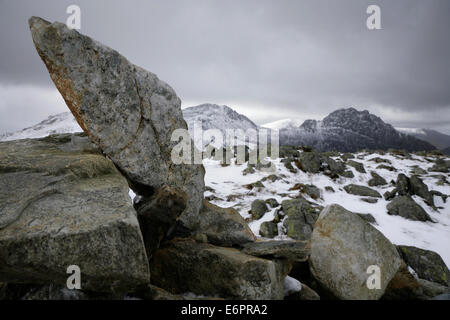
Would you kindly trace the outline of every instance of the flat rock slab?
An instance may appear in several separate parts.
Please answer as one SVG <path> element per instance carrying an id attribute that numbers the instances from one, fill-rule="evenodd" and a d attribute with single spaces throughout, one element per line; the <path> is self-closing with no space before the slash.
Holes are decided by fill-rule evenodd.
<path id="1" fill-rule="evenodd" d="M 38 17 L 33 17 L 28 20 L 36 49 L 46 66 L 54 83 L 81 127 L 90 138 L 114 163 L 128 179 L 133 190 L 139 195 L 150 196 L 158 189 L 166 185 L 182 189 L 188 196 L 188 202 L 181 219 L 188 228 L 193 228 L 198 221 L 197 216 L 202 204 L 204 185 L 204 169 L 202 164 L 175 164 L 172 159 L 172 151 L 179 142 L 179 137 L 171 137 L 176 129 L 188 130 L 181 111 L 181 102 L 173 89 L 154 74 L 134 65 L 116 51 L 74 30 L 68 29 L 66 25 L 58 22 L 50 23 Z M 187 133 L 187 143 L 192 142 Z"/>
<path id="2" fill-rule="evenodd" d="M 359 300 L 378 299 L 384 294 L 385 289 L 400 267 L 402 261 L 394 245 L 382 234 L 376 229 L 357 215 L 338 205 L 329 205 L 322 211 L 315 225 L 311 240 L 311 249 L 310 268 L 313 275 L 321 284 L 326 289 L 339 299 Z M 370 266 L 378 266 L 380 270 L 380 289 L 368 289 L 367 280 L 371 274 L 367 271 Z"/>
<path id="3" fill-rule="evenodd" d="M 67 134 L 32 140 L 19 140 L 8 142 L 0 142 L 0 281 L 12 283 L 53 283 L 66 285 L 68 265 L 78 265 L 81 270 L 81 284 L 83 289 L 98 291 L 125 291 L 149 282 L 149 268 L 142 238 L 135 212 L 128 194 L 129 188 L 126 180 L 117 170 L 112 162 L 104 157 L 90 142 L 88 138 L 77 135 Z"/>
<path id="4" fill-rule="evenodd" d="M 220 247 L 184 239 L 175 239 L 168 242 L 155 252 L 151 261 L 150 266 L 152 277 L 152 284 L 162 288 L 174 294 L 179 294 L 190 292 L 200 295 L 232 299 L 249 299 L 253 300 L 264 299 L 283 299 L 284 293 L 284 279 L 289 271 L 284 263 L 280 261 L 273 261 L 247 255 L 236 249 Z"/>
<path id="5" fill-rule="evenodd" d="M 243 252 L 250 255 L 269 258 L 278 258 L 287 259 L 296 262 L 302 262 L 308 260 L 310 253 L 310 245 L 309 241 L 282 241 L 275 240 L 271 241 L 259 241 L 251 243 L 244 245 Z"/>

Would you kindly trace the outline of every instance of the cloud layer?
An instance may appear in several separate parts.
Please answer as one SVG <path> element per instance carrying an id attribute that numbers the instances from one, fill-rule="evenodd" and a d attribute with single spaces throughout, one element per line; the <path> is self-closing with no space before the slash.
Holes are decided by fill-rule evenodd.
<path id="1" fill-rule="evenodd" d="M 353 106 L 359 109 L 367 109 L 395 125 L 406 127 L 431 127 L 450 134 L 450 112 L 450 2 L 446 0 L 424 1 L 417 0 L 377 1 L 353 0 L 339 1 L 325 0 L 303 1 L 294 0 L 270 1 L 258 0 L 236 1 L 203 0 L 189 1 L 180 0 L 164 1 L 80 1 L 82 20 L 82 32 L 116 49 L 133 62 L 153 72 L 174 87 L 185 105 L 207 102 L 229 105 L 260 123 L 286 118 L 320 118 L 339 107 Z M 30 118 L 40 122 L 43 113 L 65 111 L 62 99 L 48 98 L 47 94 L 52 91 L 57 95 L 46 70 L 34 49 L 26 21 L 32 14 L 51 20 L 66 21 L 66 8 L 73 1 L 0 1 L 0 19 L 4 27 L 0 29 L 1 54 L 0 59 L 0 110 L 1 114 L 0 131 L 15 130 L 29 124 Z M 366 27 L 366 6 L 376 3 L 382 8 L 382 30 L 369 31 Z"/>

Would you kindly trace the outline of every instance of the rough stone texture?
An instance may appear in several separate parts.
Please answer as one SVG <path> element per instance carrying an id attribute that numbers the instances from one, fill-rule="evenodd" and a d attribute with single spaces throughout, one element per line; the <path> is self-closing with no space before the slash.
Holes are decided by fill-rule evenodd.
<path id="1" fill-rule="evenodd" d="M 368 187 L 360 185 L 352 184 L 348 185 L 347 184 L 344 188 L 345 191 L 350 194 L 362 196 L 369 197 L 381 198 L 382 197 L 379 192 Z"/>
<path id="2" fill-rule="evenodd" d="M 356 170 L 357 171 L 361 173 L 366 173 L 364 166 L 362 163 L 353 160 L 349 160 L 348 162 L 347 160 L 347 165 L 354 167 Z"/>
<path id="3" fill-rule="evenodd" d="M 416 175 L 414 175 L 410 177 L 410 181 L 411 193 L 416 195 L 419 196 L 424 199 L 427 204 L 431 206 L 434 206 L 434 201 L 432 193 L 431 194 L 428 188 L 428 186 Z"/>
<path id="4" fill-rule="evenodd" d="M 408 195 L 410 194 L 410 183 L 409 179 L 406 175 L 402 174 L 400 174 L 397 176 L 396 185 L 396 189 L 397 193 L 401 196 Z"/>
<path id="5" fill-rule="evenodd" d="M 398 215 L 404 218 L 415 221 L 433 221 L 423 208 L 419 205 L 409 196 L 400 196 L 395 198 L 387 206 L 388 214 L 393 215 Z"/>
<path id="6" fill-rule="evenodd" d="M 310 237 L 315 223 L 319 215 L 318 209 L 311 206 L 309 202 L 303 198 L 297 198 L 299 199 L 287 200 L 282 201 L 281 207 L 284 213 L 288 217 L 284 220 L 283 224 L 286 229 L 286 234 L 291 238 L 297 240 L 308 240 Z"/>
<path id="7" fill-rule="evenodd" d="M 205 235 L 208 242 L 215 245 L 228 246 L 242 245 L 246 243 L 253 242 L 256 238 L 246 222 L 236 210 L 232 208 L 222 208 L 208 202 L 209 201 L 204 200 L 202 208 L 199 215 L 200 224 L 197 230 L 197 234 Z"/>
<path id="8" fill-rule="evenodd" d="M 371 171 L 371 174 L 372 178 L 368 181 L 368 185 L 371 186 L 375 186 L 386 185 L 387 183 L 387 181 L 382 177 L 380 175 L 373 171 Z"/>
<path id="9" fill-rule="evenodd" d="M 390 282 L 386 289 L 385 293 L 382 298 L 388 300 L 412 300 L 423 299 L 425 298 L 422 287 L 415 277 L 410 273 L 406 264 L 403 261 L 400 269 Z"/>
<path id="10" fill-rule="evenodd" d="M 444 286 L 438 283 L 433 282 L 423 279 L 418 278 L 420 279 L 416 279 L 421 286 L 423 293 L 423 295 L 429 299 L 446 293 L 450 293 L 450 287 L 448 286 Z"/>
<path id="11" fill-rule="evenodd" d="M 310 245 L 309 241 L 274 240 L 270 241 L 259 241 L 245 245 L 243 251 L 244 253 L 255 256 L 270 258 L 276 258 L 287 259 L 296 262 L 301 262 L 305 261 L 309 258 L 310 252 Z"/>
<path id="12" fill-rule="evenodd" d="M 158 248 L 161 241 L 167 234 L 185 208 L 187 203 L 187 196 L 183 191 L 165 186 L 157 191 L 154 195 L 139 202 L 134 204 L 138 215 L 138 220 L 142 233 L 148 258 L 150 258 L 153 252 Z"/>
<path id="13" fill-rule="evenodd" d="M 197 243 L 191 240 L 174 239 L 163 246 L 155 253 L 150 265 L 153 284 L 175 294 L 190 292 L 203 295 L 232 299 L 283 299 L 284 291 L 284 279 L 290 269 L 282 261 L 273 261 L 247 255 L 233 248 L 218 247 L 202 243 Z"/>
<path id="14" fill-rule="evenodd" d="M 295 162 L 297 167 L 301 170 L 305 172 L 313 173 L 317 173 L 320 171 L 321 163 L 321 159 L 318 153 L 314 152 L 302 152 L 300 155 L 299 160 Z"/>
<path id="15" fill-rule="evenodd" d="M 418 274 L 419 278 L 438 283 L 445 286 L 450 286 L 450 272 L 448 268 L 445 263 L 440 256 L 440 255 L 435 252 L 414 247 L 410 246 L 397 246 L 398 249 L 402 257 L 408 266 L 409 266 Z"/>
<path id="16" fill-rule="evenodd" d="M 265 213 L 269 211 L 269 210 L 265 201 L 261 200 L 254 200 L 251 205 L 251 214 L 253 219 L 257 220 L 263 217 Z"/>
<path id="17" fill-rule="evenodd" d="M 335 296 L 341 299 L 379 299 L 383 294 L 386 287 L 397 272 L 401 264 L 401 260 L 394 245 L 376 229 L 358 216 L 338 205 L 329 205 L 322 211 L 315 225 L 311 240 L 311 250 L 310 267 L 315 279 Z M 381 289 L 368 289 L 366 284 L 368 277 L 367 268 L 372 265 L 378 265 L 381 270 Z"/>
<path id="18" fill-rule="evenodd" d="M 29 21 L 32 37 L 37 50 L 48 70 L 52 79 L 80 126 L 90 138 L 114 163 L 128 179 L 131 187 L 137 194 L 145 196 L 152 195 L 154 191 L 166 185 L 177 187 L 185 191 L 188 196 L 187 206 L 180 219 L 187 228 L 194 228 L 198 223 L 197 215 L 202 205 L 204 186 L 204 169 L 202 165 L 174 164 L 171 159 L 171 151 L 178 141 L 171 141 L 172 132 L 177 129 L 188 129 L 180 108 L 181 102 L 172 88 L 151 73 L 131 63 L 117 52 L 98 42 L 73 30 L 68 29 L 65 24 L 55 22 L 51 24 L 39 17 L 31 17 Z"/>
<path id="19" fill-rule="evenodd" d="M 436 158 L 435 164 L 428 170 L 431 172 L 440 172 L 447 173 L 449 170 L 450 166 L 448 162 L 441 158 L 437 159 Z"/>
<path id="20" fill-rule="evenodd" d="M 278 228 L 276 223 L 270 221 L 266 221 L 261 224 L 259 233 L 260 233 L 261 236 L 267 238 L 273 238 L 278 235 Z"/>
<path id="21" fill-rule="evenodd" d="M 83 288 L 98 291 L 130 290 L 135 286 L 149 281 L 148 263 L 142 238 L 135 212 L 132 206 L 127 182 L 117 170 L 112 162 L 108 160 L 82 135 L 63 134 L 40 139 L 0 142 L 0 280 L 12 283 L 52 283 L 65 285 L 67 277 L 66 270 L 69 265 L 77 265 L 81 268 Z"/>

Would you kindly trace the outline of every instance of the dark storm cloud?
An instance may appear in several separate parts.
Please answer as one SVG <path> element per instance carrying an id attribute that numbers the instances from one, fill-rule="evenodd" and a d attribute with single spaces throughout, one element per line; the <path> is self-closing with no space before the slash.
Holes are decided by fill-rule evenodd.
<path id="1" fill-rule="evenodd" d="M 227 104 L 261 123 L 287 117 L 321 117 L 339 107 L 354 106 L 370 110 L 396 126 L 434 127 L 449 133 L 450 113 L 450 4 L 449 0 L 419 1 L 405 0 L 400 1 L 360 0 L 336 1 L 264 1 L 258 0 L 234 1 L 205 0 L 149 1 L 0 1 L 0 41 L 1 45 L 0 70 L 0 92 L 5 85 L 24 86 L 23 95 L 32 94 L 24 89 L 32 86 L 54 89 L 43 64 L 33 46 L 27 24 L 28 16 L 37 15 L 52 21 L 56 20 L 65 22 L 67 5 L 75 3 L 81 7 L 82 19 L 82 32 L 116 49 L 133 62 L 157 74 L 162 79 L 172 85 L 185 103 L 209 102 Z M 370 31 L 366 28 L 366 9 L 369 4 L 378 4 L 382 11 L 382 30 Z M 29 117 L 46 101 L 36 94 L 34 107 L 17 105 L 17 115 L 12 111 L 9 103 L 9 117 L 17 117 L 26 110 Z M 13 123 L 2 118 L 0 128 L 10 130 Z M 54 109 L 59 112 L 65 108 L 54 105 Z M 0 112 L 5 113 L 3 105 L 0 100 Z"/>

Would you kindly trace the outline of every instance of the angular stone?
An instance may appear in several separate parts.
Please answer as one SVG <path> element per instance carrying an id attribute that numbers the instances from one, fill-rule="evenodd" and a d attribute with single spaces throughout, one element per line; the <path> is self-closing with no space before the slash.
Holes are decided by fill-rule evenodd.
<path id="1" fill-rule="evenodd" d="M 286 229 L 286 232 L 289 237 L 296 240 L 309 240 L 315 223 L 319 215 L 317 208 L 312 207 L 312 205 L 306 200 L 302 198 L 290 200 L 284 200 L 281 205 L 283 211 L 287 217 L 284 221 L 283 224 Z"/>
<path id="2" fill-rule="evenodd" d="M 429 221 L 433 222 L 433 221 L 426 211 L 419 205 L 409 196 L 398 196 L 387 205 L 387 210 L 389 215 L 397 215 L 409 220 L 418 221 Z"/>
<path id="3" fill-rule="evenodd" d="M 255 241 L 256 238 L 246 222 L 236 210 L 232 208 L 221 208 L 205 200 L 199 215 L 200 224 L 196 230 L 197 234 L 201 234 L 205 235 L 208 242 L 215 245 L 226 246 L 232 246 L 241 245 Z"/>
<path id="4" fill-rule="evenodd" d="M 371 174 L 372 178 L 368 181 L 368 185 L 374 187 L 372 186 L 377 186 L 386 185 L 387 183 L 387 181 L 382 177 L 380 175 L 373 171 L 371 171 Z"/>
<path id="5" fill-rule="evenodd" d="M 252 216 L 253 219 L 257 220 L 263 217 L 265 213 L 269 211 L 269 210 L 265 201 L 261 200 L 254 200 L 251 205 L 251 209 L 250 212 Z"/>
<path id="6" fill-rule="evenodd" d="M 175 223 L 180 214 L 184 211 L 187 203 L 187 196 L 183 191 L 165 186 L 157 191 L 154 195 L 141 201 L 134 205 L 138 214 L 138 219 L 142 233 L 147 253 L 148 258 L 150 258 L 153 252 L 158 248 L 161 241 L 164 238 Z"/>
<path id="7" fill-rule="evenodd" d="M 190 292 L 200 295 L 212 296 L 231 299 L 282 299 L 284 294 L 283 289 L 284 279 L 289 271 L 284 263 L 251 256 L 232 248 L 218 247 L 202 243 L 197 243 L 191 240 L 174 239 L 163 246 L 155 253 L 150 265 L 152 277 L 152 283 L 166 290 L 175 294 Z"/>
<path id="8" fill-rule="evenodd" d="M 349 160 L 348 162 L 347 160 L 347 165 L 354 167 L 356 170 L 357 171 L 361 173 L 366 173 L 364 166 L 362 163 L 353 160 Z"/>
<path id="9" fill-rule="evenodd" d="M 417 274 L 419 278 L 438 283 L 445 286 L 450 286 L 450 272 L 448 268 L 445 263 L 440 256 L 440 255 L 433 251 L 426 250 L 411 246 L 397 246 L 398 249 L 402 257 L 408 266 L 410 266 Z"/>
<path id="10" fill-rule="evenodd" d="M 344 186 L 344 190 L 348 193 L 350 194 L 368 197 L 380 198 L 382 197 L 379 192 L 375 190 L 365 186 L 353 184 L 348 185 Z"/>
<path id="11" fill-rule="evenodd" d="M 260 257 L 271 258 L 276 258 L 287 259 L 296 262 L 301 262 L 305 261 L 309 258 L 310 252 L 310 245 L 309 241 L 275 240 L 269 241 L 259 241 L 251 243 L 244 245 L 243 252 L 247 254 Z"/>
<path id="12" fill-rule="evenodd" d="M 375 228 L 355 214 L 338 205 L 329 205 L 322 211 L 315 225 L 311 240 L 311 248 L 310 269 L 316 280 L 336 297 L 342 299 L 379 299 L 384 293 L 385 289 L 400 267 L 401 260 L 395 246 Z M 369 289 L 366 284 L 368 277 L 367 269 L 372 265 L 379 266 L 381 273 L 381 289 Z"/>
<path id="13" fill-rule="evenodd" d="M 81 135 L 64 134 L 51 136 L 46 138 L 0 142 L 0 281 L 12 283 L 57 284 L 66 285 L 68 265 L 76 265 L 80 267 L 82 275 L 82 285 L 84 289 L 96 291 L 125 291 L 149 282 L 148 264 L 142 237 L 134 209 L 128 194 L 129 190 L 126 179 L 118 172 L 113 163 L 93 148 L 88 138 Z"/>
<path id="14" fill-rule="evenodd" d="M 50 23 L 38 17 L 31 17 L 29 21 L 32 37 L 38 53 L 47 67 L 51 78 L 81 127 L 95 144 L 107 155 L 128 179 L 131 187 L 138 195 L 150 196 L 158 189 L 166 185 L 182 189 L 188 196 L 188 203 L 180 219 L 187 228 L 194 228 L 198 223 L 197 215 L 201 207 L 204 189 L 204 169 L 202 165 L 174 164 L 171 157 L 173 148 L 178 144 L 178 139 L 172 140 L 172 133 L 178 129 L 188 130 L 183 118 L 180 106 L 181 102 L 172 88 L 153 74 L 131 63 L 117 52 L 86 36 L 82 35 L 75 30 L 68 29 L 66 25 L 58 22 Z"/>
<path id="15" fill-rule="evenodd" d="M 276 223 L 270 221 L 266 221 L 261 224 L 259 233 L 262 237 L 269 238 L 273 238 L 278 235 L 278 228 Z"/>

